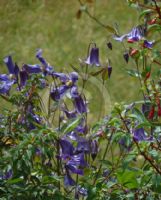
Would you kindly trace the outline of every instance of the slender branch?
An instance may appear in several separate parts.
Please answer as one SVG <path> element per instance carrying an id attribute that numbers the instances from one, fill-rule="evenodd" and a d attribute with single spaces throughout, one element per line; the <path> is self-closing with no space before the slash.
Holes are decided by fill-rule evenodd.
<path id="1" fill-rule="evenodd" d="M 110 137 L 107 143 L 104 154 L 103 155 L 102 160 L 104 160 L 106 156 L 109 146 L 111 139 L 112 136 L 115 130 L 116 129 L 113 129 Z M 97 179 L 102 167 L 102 163 L 101 163 L 98 170 L 95 178 L 93 182 L 93 187 L 95 184 Z"/>
<path id="2" fill-rule="evenodd" d="M 84 11 L 90 18 L 96 22 L 101 26 L 107 30 L 107 26 L 104 24 L 102 22 L 92 15 L 91 14 L 86 8 Z M 82 7 L 84 4 L 80 1 L 82 0 L 78 0 L 78 1 Z"/>
<path id="3" fill-rule="evenodd" d="M 161 175 L 161 169 L 158 168 L 153 162 L 151 158 L 147 155 L 146 154 L 145 152 L 141 150 L 139 145 L 137 141 L 133 138 L 134 143 L 136 144 L 137 148 L 140 153 L 144 158 L 144 159 L 148 161 L 155 170 Z M 120 118 L 122 121 L 128 132 L 130 133 L 130 130 L 126 124 L 123 117 L 122 116 L 120 112 L 119 114 Z"/>

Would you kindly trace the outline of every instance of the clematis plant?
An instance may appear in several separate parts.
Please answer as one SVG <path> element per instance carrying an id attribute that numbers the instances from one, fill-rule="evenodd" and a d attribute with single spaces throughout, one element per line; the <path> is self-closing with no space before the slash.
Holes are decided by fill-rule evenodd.
<path id="1" fill-rule="evenodd" d="M 56 71 L 43 56 L 41 48 L 36 51 L 36 58 L 41 63 L 37 64 L 25 64 L 19 66 L 13 63 L 11 56 L 7 56 L 4 60 L 8 70 L 8 74 L 0 74 L 0 98 L 6 101 L 8 105 L 0 116 L 0 144 L 1 148 L 0 167 L 0 198 L 5 199 L 83 199 L 109 200 L 118 199 L 137 199 L 141 200 L 146 199 L 159 200 L 161 191 L 161 158 L 160 154 L 161 124 L 161 90 L 160 49 L 148 36 L 157 33 L 155 41 L 160 42 L 159 38 L 161 27 L 161 14 L 159 1 L 149 0 L 142 3 L 138 1 L 128 1 L 131 6 L 139 8 L 141 23 L 135 27 L 127 34 L 120 36 L 115 28 L 105 25 L 92 15 L 88 9 L 94 1 L 79 1 L 80 5 L 79 13 L 84 12 L 106 30 L 110 30 L 112 41 L 105 42 L 105 46 L 114 52 L 112 42 L 120 41 L 124 48 L 123 57 L 129 66 L 133 62 L 132 69 L 127 71 L 132 77 L 138 79 L 140 86 L 139 90 L 143 98 L 130 103 L 115 103 L 111 112 L 106 114 L 93 125 L 88 113 L 93 113 L 89 108 L 90 100 L 86 94 L 91 76 L 95 77 L 103 87 L 112 78 L 113 69 L 109 58 L 105 62 L 100 59 L 98 46 L 94 43 L 90 44 L 86 58 L 80 60 L 80 67 L 71 66 L 74 71 L 67 73 Z M 96 117 L 92 115 L 92 120 Z"/>

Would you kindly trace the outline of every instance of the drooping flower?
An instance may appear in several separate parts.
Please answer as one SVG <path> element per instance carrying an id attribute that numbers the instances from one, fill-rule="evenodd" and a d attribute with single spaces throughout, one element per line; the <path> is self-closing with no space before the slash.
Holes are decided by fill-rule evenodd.
<path id="1" fill-rule="evenodd" d="M 154 43 L 154 41 L 150 41 L 144 40 L 143 46 L 150 49 L 153 47 Z"/>
<path id="2" fill-rule="evenodd" d="M 98 142 L 96 140 L 92 140 L 90 146 L 91 146 L 91 150 L 90 151 L 92 159 L 95 160 L 96 157 L 98 152 Z"/>
<path id="3" fill-rule="evenodd" d="M 59 142 L 62 150 L 62 154 L 64 155 L 68 155 L 72 156 L 74 152 L 74 148 L 72 144 L 67 140 L 65 139 L 61 139 Z"/>
<path id="4" fill-rule="evenodd" d="M 26 82 L 28 78 L 28 73 L 24 70 L 20 70 L 19 75 L 20 73 L 20 87 L 24 87 L 26 84 Z"/>
<path id="5" fill-rule="evenodd" d="M 108 68 L 108 77 L 110 78 L 112 72 L 112 68 L 109 64 L 107 70 Z"/>
<path id="6" fill-rule="evenodd" d="M 74 98 L 73 100 L 76 111 L 81 114 L 84 113 L 88 112 L 87 111 L 87 107 L 86 103 L 83 99 L 81 95 L 79 95 L 79 96 Z"/>
<path id="7" fill-rule="evenodd" d="M 90 151 L 90 144 L 89 140 L 83 138 L 79 138 L 78 141 L 76 149 L 76 152 L 80 153 L 84 152 L 82 153 L 89 153 Z"/>
<path id="8" fill-rule="evenodd" d="M 133 136 L 136 141 L 151 141 L 152 140 L 152 136 L 149 136 L 151 137 L 146 136 L 145 132 L 143 128 L 136 128 L 138 129 L 134 129 L 133 132 Z"/>
<path id="9" fill-rule="evenodd" d="M 108 41 L 107 46 L 111 51 L 112 49 L 112 44 L 113 43 L 109 42 Z"/>
<path id="10" fill-rule="evenodd" d="M 93 47 L 93 49 L 92 47 L 89 55 L 85 62 L 85 63 L 89 65 L 93 65 L 100 66 L 99 57 L 99 49 L 97 47 Z"/>
<path id="11" fill-rule="evenodd" d="M 63 99 L 63 97 L 66 93 L 68 91 L 69 87 L 65 85 L 63 85 L 59 87 L 53 89 L 50 93 L 51 98 L 55 101 L 59 101 L 62 97 Z"/>
<path id="12" fill-rule="evenodd" d="M 83 168 L 87 166 L 87 162 L 86 164 L 84 157 L 84 153 L 77 153 L 77 155 L 72 144 L 66 139 L 62 139 L 59 141 L 62 151 L 62 152 L 60 156 L 65 162 L 65 166 L 66 170 L 67 170 L 75 174 L 83 175 Z"/>
<path id="13" fill-rule="evenodd" d="M 74 186 L 76 183 L 72 178 L 69 172 L 68 171 L 67 169 L 66 171 L 66 175 L 64 177 L 64 184 L 67 186 Z"/>
<path id="14" fill-rule="evenodd" d="M 3 61 L 4 61 L 4 62 L 6 65 L 8 69 L 9 74 L 13 74 L 17 76 L 19 71 L 19 69 L 17 65 L 18 64 L 13 64 L 12 57 L 10 56 L 6 56 Z"/>
<path id="15" fill-rule="evenodd" d="M 128 52 L 125 52 L 123 55 L 124 58 L 127 63 L 128 63 L 129 59 L 129 55 Z"/>
<path id="16" fill-rule="evenodd" d="M 11 90 L 11 86 L 16 82 L 13 80 L 8 79 L 8 81 L 6 78 L 6 81 L 1 81 L 0 79 L 0 94 L 9 94 L 10 88 Z"/>
<path id="17" fill-rule="evenodd" d="M 1 175 L 0 173 L 0 180 L 6 180 L 10 179 L 13 175 L 13 172 L 11 168 L 10 170 L 9 170 Z"/>
<path id="18" fill-rule="evenodd" d="M 127 41 L 132 43 L 135 42 L 136 42 L 144 38 L 146 34 L 146 30 L 144 26 L 143 25 L 139 25 L 135 27 L 130 31 L 130 32 L 119 37 L 120 36 L 114 36 L 114 39 L 121 42 L 125 39 L 127 39 Z"/>
<path id="19" fill-rule="evenodd" d="M 44 74 L 45 75 L 50 74 L 50 76 L 53 72 L 54 71 L 52 66 L 49 65 L 49 63 L 47 63 L 47 61 L 43 58 L 42 53 L 43 52 L 42 49 L 37 49 L 36 56 L 38 59 L 42 64 L 42 70 Z"/>
<path id="20" fill-rule="evenodd" d="M 40 65 L 36 64 L 34 65 L 28 64 L 24 64 L 22 68 L 24 70 L 28 73 L 31 74 L 35 73 L 39 73 L 42 72 Z"/>

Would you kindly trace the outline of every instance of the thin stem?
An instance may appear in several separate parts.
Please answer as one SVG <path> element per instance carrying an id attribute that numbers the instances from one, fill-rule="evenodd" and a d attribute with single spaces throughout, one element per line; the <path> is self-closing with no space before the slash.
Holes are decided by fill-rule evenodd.
<path id="1" fill-rule="evenodd" d="M 86 8 L 84 11 L 88 16 L 102 27 L 106 29 L 107 31 L 107 26 L 104 24 L 102 22 L 92 15 L 91 14 Z M 84 4 L 80 1 L 82 0 L 78 0 L 78 1 L 82 7 Z"/>
<path id="2" fill-rule="evenodd" d="M 113 134 L 115 129 L 113 129 L 110 137 L 107 143 L 104 154 L 103 155 L 102 160 L 104 160 L 106 156 L 109 146 L 111 139 L 111 138 Z M 93 182 L 93 187 L 95 184 L 97 179 L 102 167 L 102 163 L 101 163 L 98 170 L 95 178 Z"/>
<path id="3" fill-rule="evenodd" d="M 160 169 L 154 164 L 152 159 L 147 155 L 146 154 L 145 152 L 141 150 L 139 145 L 137 141 L 133 138 L 133 140 L 135 144 L 136 145 L 138 150 L 142 156 L 143 156 L 145 160 L 147 160 L 154 169 L 161 175 L 161 169 Z M 123 123 L 126 128 L 126 129 L 130 134 L 130 130 L 126 124 L 123 117 L 122 117 L 121 113 L 119 113 L 120 119 L 121 119 Z"/>
<path id="4" fill-rule="evenodd" d="M 141 80 L 139 68 L 138 61 L 134 62 L 136 63 L 137 70 L 140 84 L 142 93 L 143 95 L 144 100 L 145 99 L 145 95 L 142 89 L 143 89 L 143 87 L 142 80 Z"/>

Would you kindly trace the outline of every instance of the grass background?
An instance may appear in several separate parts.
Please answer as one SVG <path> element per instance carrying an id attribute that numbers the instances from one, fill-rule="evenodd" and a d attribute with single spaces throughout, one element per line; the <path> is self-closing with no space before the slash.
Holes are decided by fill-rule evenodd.
<path id="1" fill-rule="evenodd" d="M 100 50 L 101 62 L 105 63 L 106 59 L 110 58 L 113 71 L 111 79 L 106 82 L 106 88 L 111 99 L 111 102 L 122 101 L 130 102 L 135 99 L 136 99 L 139 94 L 137 89 L 138 81 L 133 78 L 128 76 L 124 71 L 125 68 L 133 68 L 135 67 L 131 60 L 128 66 L 123 59 L 123 54 L 124 50 L 120 43 L 113 41 L 109 32 L 105 30 L 83 13 L 79 21 L 76 17 L 76 13 L 80 6 L 77 0 L 0 0 L 0 73 L 7 72 L 2 60 L 6 55 L 11 54 L 20 67 L 24 63 L 28 63 L 33 64 L 37 62 L 35 58 L 35 50 L 41 47 L 44 51 L 44 57 L 58 70 L 72 71 L 70 64 L 77 66 L 79 65 L 78 58 L 85 58 L 88 46 L 90 42 L 96 42 Z M 89 11 L 105 24 L 112 25 L 118 22 L 121 34 L 129 31 L 132 27 L 138 23 L 136 10 L 128 7 L 126 0 L 96 0 L 94 5 L 89 4 Z M 92 106 L 100 109 L 99 105 L 101 105 L 101 96 L 94 101 Z M 106 45 L 107 41 L 112 41 L 113 45 L 113 49 L 111 52 Z M 90 95 L 95 95 L 95 92 L 100 90 L 94 86 L 92 90 L 93 94 L 90 89 Z"/>

